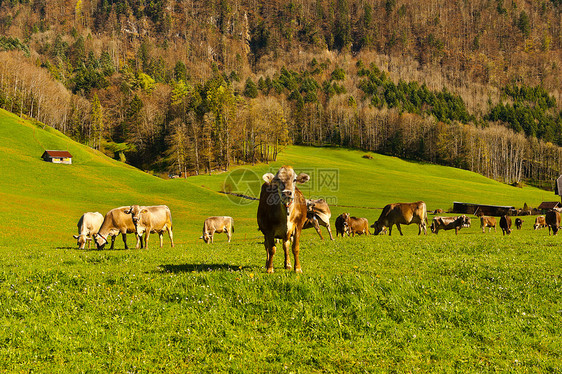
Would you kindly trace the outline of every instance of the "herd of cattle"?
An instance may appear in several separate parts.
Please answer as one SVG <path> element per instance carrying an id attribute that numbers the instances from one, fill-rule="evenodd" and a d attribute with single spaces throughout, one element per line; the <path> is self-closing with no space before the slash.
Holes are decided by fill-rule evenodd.
<path id="1" fill-rule="evenodd" d="M 269 172 L 263 175 L 264 182 L 261 188 L 257 216 L 258 229 L 263 233 L 266 252 L 266 272 L 273 272 L 273 257 L 276 251 L 276 239 L 281 239 L 285 257 L 285 269 L 291 269 L 289 250 L 291 245 L 294 259 L 294 270 L 300 273 L 299 248 L 301 230 L 314 227 L 319 235 L 323 239 L 320 226 L 326 227 L 331 240 L 334 240 L 330 226 L 331 213 L 328 204 L 323 199 L 307 200 L 295 185 L 307 182 L 310 178 L 305 172 L 297 175 L 291 166 L 282 166 L 275 175 Z M 127 248 L 126 233 L 136 233 L 136 248 L 148 247 L 148 240 L 151 233 L 158 233 L 162 248 L 164 231 L 168 233 L 172 247 L 174 247 L 171 212 L 166 205 L 150 206 L 131 205 L 112 209 L 104 216 L 97 212 L 88 212 L 83 214 L 78 223 L 78 235 L 74 235 L 80 249 L 85 249 L 86 242 L 90 248 L 90 241 L 94 240 L 98 249 L 103 249 L 111 236 L 111 249 L 113 249 L 115 238 L 121 233 L 126 250 Z M 418 235 L 422 233 L 427 234 L 427 208 L 423 200 L 412 203 L 401 203 L 389 204 L 384 207 L 377 221 L 369 226 L 368 219 L 354 217 L 347 213 L 340 214 L 335 220 L 336 236 L 370 235 L 369 227 L 373 229 L 373 234 L 377 235 L 388 232 L 390 236 L 394 225 L 402 235 L 401 225 L 417 224 L 419 229 Z M 208 217 L 204 222 L 202 238 L 207 243 L 213 243 L 215 233 L 226 233 L 229 243 L 234 229 L 233 217 L 223 216 Z M 456 235 L 461 228 L 471 226 L 471 219 L 465 215 L 455 217 L 435 216 L 429 229 L 436 234 L 441 230 L 455 230 Z M 553 210 L 535 219 L 534 230 L 546 227 L 556 235 L 560 227 L 561 217 L 559 211 Z M 478 214 L 482 231 L 496 229 L 497 218 Z M 512 221 L 511 216 L 505 215 L 499 218 L 499 225 L 504 235 L 511 233 Z M 521 229 L 524 220 L 515 218 L 516 229 Z"/>

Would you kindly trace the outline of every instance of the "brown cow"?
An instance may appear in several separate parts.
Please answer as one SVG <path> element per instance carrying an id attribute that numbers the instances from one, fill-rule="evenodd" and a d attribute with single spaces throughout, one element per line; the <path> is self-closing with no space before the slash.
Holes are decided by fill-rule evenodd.
<path id="1" fill-rule="evenodd" d="M 349 230 L 348 222 L 347 221 L 351 214 L 347 213 L 342 213 L 337 217 L 335 221 L 336 235 L 341 234 L 342 238 L 343 237 L 345 233 L 348 237 L 350 235 Z"/>
<path id="2" fill-rule="evenodd" d="M 511 217 L 507 215 L 502 215 L 504 216 L 501 216 L 499 224 L 502 231 L 503 235 L 508 235 L 513 231 L 511 230 L 512 222 Z"/>
<path id="3" fill-rule="evenodd" d="M 378 220 L 371 226 L 375 230 L 374 234 L 377 235 L 387 226 L 389 230 L 389 236 L 391 236 L 392 226 L 395 224 L 401 236 L 403 234 L 400 225 L 403 224 L 408 225 L 413 223 L 418 224 L 419 230 L 418 236 L 420 235 L 423 228 L 424 234 L 427 234 L 427 210 L 425 202 L 421 201 L 411 203 L 401 203 L 389 204 L 384 207 Z"/>
<path id="4" fill-rule="evenodd" d="M 258 227 L 264 235 L 264 243 L 266 251 L 266 268 L 268 273 L 273 273 L 273 257 L 276 251 L 275 238 L 282 240 L 285 257 L 285 268 L 290 270 L 289 247 L 292 239 L 292 249 L 294 257 L 294 272 L 302 272 L 299 257 L 300 234 L 307 218 L 306 200 L 300 190 L 296 187 L 296 183 L 306 183 L 310 178 L 305 172 L 297 175 L 291 166 L 282 166 L 275 175 L 268 173 L 263 175 L 264 183 L 261 188 L 260 197 L 257 214 Z"/>
<path id="5" fill-rule="evenodd" d="M 310 200 L 306 199 L 307 209 L 307 219 L 302 229 L 306 229 L 314 227 L 322 240 L 324 240 L 320 230 L 320 225 L 326 227 L 329 234 L 331 240 L 335 240 L 334 239 L 331 231 L 329 219 L 331 218 L 331 213 L 330 209 L 328 205 L 324 199 Z"/>
<path id="6" fill-rule="evenodd" d="M 456 234 L 458 235 L 458 232 L 461 228 L 470 226 L 470 219 L 465 215 L 454 217 L 434 217 L 432 223 L 430 227 L 433 233 L 438 234 L 439 230 L 449 230 L 454 229 Z"/>
<path id="7" fill-rule="evenodd" d="M 356 232 L 358 235 L 367 234 L 365 235 L 370 235 L 369 228 L 369 224 L 367 219 L 365 218 L 349 217 L 347 220 L 348 229 L 352 236 L 355 236 Z"/>
<path id="8" fill-rule="evenodd" d="M 108 240 L 107 241 L 108 236 L 112 236 L 112 241 L 110 249 L 114 249 L 115 236 L 121 233 L 125 248 L 128 249 L 126 238 L 126 233 L 136 233 L 136 229 L 132 219 L 131 213 L 129 215 L 130 206 L 122 206 L 122 207 L 111 209 L 106 215 L 98 233 L 94 237 L 95 242 L 96 240 L 97 249 L 103 249 Z M 143 245 L 139 237 L 137 235 L 137 242 L 136 247 Z"/>
<path id="9" fill-rule="evenodd" d="M 104 218 L 99 212 L 87 212 L 82 215 L 77 224 L 78 230 L 78 235 L 72 236 L 77 240 L 77 244 L 79 247 L 79 249 L 84 249 L 87 241 L 89 250 L 90 244 L 93 236 L 97 234 L 103 222 Z"/>
<path id="10" fill-rule="evenodd" d="M 520 218 L 516 218 L 515 221 L 515 225 L 518 231 L 519 230 L 522 228 L 522 224 L 524 221 Z"/>
<path id="11" fill-rule="evenodd" d="M 547 227 L 545 216 L 540 216 L 536 217 L 534 225 L 534 230 L 538 230 L 536 229 Z"/>
<path id="12" fill-rule="evenodd" d="M 132 205 L 128 212 L 132 217 L 133 222 L 136 228 L 136 232 L 142 244 L 142 237 L 144 233 L 144 247 L 148 250 L 148 241 L 150 233 L 158 233 L 160 241 L 160 248 L 163 248 L 163 233 L 167 230 L 171 243 L 171 247 L 174 247 L 172 225 L 171 211 L 166 205 L 152 206 L 146 206 Z"/>
<path id="13" fill-rule="evenodd" d="M 230 244 L 232 234 L 234 231 L 233 218 L 228 216 L 215 216 L 207 218 L 204 222 L 203 235 L 199 238 L 204 240 L 205 244 L 214 243 L 214 233 L 226 233 L 228 241 Z"/>
<path id="14" fill-rule="evenodd" d="M 496 221 L 495 217 L 487 216 L 482 215 L 481 217 L 480 215 L 480 225 L 483 233 L 485 233 L 485 228 L 488 227 L 489 229 L 489 233 L 493 227 L 495 232 L 496 230 Z"/>
<path id="15" fill-rule="evenodd" d="M 561 217 L 559 212 L 554 210 L 553 210 L 546 212 L 545 219 L 546 223 L 549 229 L 549 236 L 552 228 L 553 235 L 557 235 L 557 233 L 559 229 L 561 221 Z"/>

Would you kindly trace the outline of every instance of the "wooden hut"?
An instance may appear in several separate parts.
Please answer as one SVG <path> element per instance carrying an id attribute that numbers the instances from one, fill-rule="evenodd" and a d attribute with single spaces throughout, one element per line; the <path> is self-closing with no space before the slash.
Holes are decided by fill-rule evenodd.
<path id="1" fill-rule="evenodd" d="M 47 150 L 43 153 L 42 157 L 44 161 L 55 163 L 70 164 L 72 164 L 72 157 L 73 157 L 68 151 L 60 150 Z"/>
<path id="2" fill-rule="evenodd" d="M 536 208 L 542 213 L 540 214 L 544 214 L 548 211 L 554 209 L 558 209 L 562 208 L 562 203 L 560 202 L 543 202 Z"/>
<path id="3" fill-rule="evenodd" d="M 469 214 L 473 214 L 477 213 L 489 216 L 500 216 L 508 214 L 509 215 L 516 215 L 516 209 L 512 206 L 504 206 L 492 205 L 478 204 L 459 202 L 453 202 L 453 213 Z"/>

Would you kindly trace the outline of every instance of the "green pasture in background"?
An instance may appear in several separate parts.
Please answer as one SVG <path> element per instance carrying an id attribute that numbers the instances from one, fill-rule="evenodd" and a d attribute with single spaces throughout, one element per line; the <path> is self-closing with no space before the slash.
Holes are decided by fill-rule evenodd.
<path id="1" fill-rule="evenodd" d="M 524 217 L 523 229 L 504 237 L 500 231 L 482 234 L 474 216 L 471 228 L 460 230 L 458 237 L 451 231 L 417 237 L 417 226 L 404 227 L 404 236 L 368 236 L 321 241 L 313 229 L 303 232 L 301 247 L 302 275 L 282 269 L 283 255 L 279 249 L 274 260 L 275 274 L 264 273 L 265 252 L 255 219 L 257 202 L 217 192 L 258 193 L 261 175 L 286 163 L 311 174 L 313 183 L 301 187 L 307 197 L 323 197 L 333 202 L 333 217 L 344 211 L 375 221 L 385 203 L 425 200 L 429 209 L 448 209 L 454 201 L 517 206 L 538 206 L 540 202 L 557 200 L 553 193 L 528 187 L 514 188 L 466 171 L 388 157 L 351 150 L 291 146 L 283 150 L 275 163 L 185 179 L 163 180 L 113 160 L 75 142 L 47 127 L 37 126 L 0 111 L 0 351 L 0 371 L 71 372 L 467 372 L 561 372 L 562 282 L 561 236 L 549 236 L 547 230 L 532 230 L 533 217 Z M 151 249 L 124 250 L 120 237 L 116 241 L 116 250 L 78 250 L 73 237 L 80 214 L 87 211 L 107 212 L 110 208 L 137 203 L 142 205 L 167 204 L 172 210 L 176 247 L 171 249 L 165 236 L 163 249 L 158 247 L 156 235 L 151 237 Z M 230 214 L 236 221 L 232 244 L 218 233 L 212 246 L 199 241 L 204 217 Z M 74 155 L 73 165 L 55 165 L 39 159 L 45 149 L 66 149 Z"/>

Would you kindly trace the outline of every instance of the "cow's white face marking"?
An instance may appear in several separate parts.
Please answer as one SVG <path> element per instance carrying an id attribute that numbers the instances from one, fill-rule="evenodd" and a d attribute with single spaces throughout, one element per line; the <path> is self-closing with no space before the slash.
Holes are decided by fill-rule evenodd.
<path id="1" fill-rule="evenodd" d="M 95 242 L 98 249 L 103 249 L 103 248 L 107 242 L 107 241 L 105 238 L 98 234 L 95 234 L 94 237 Z"/>

